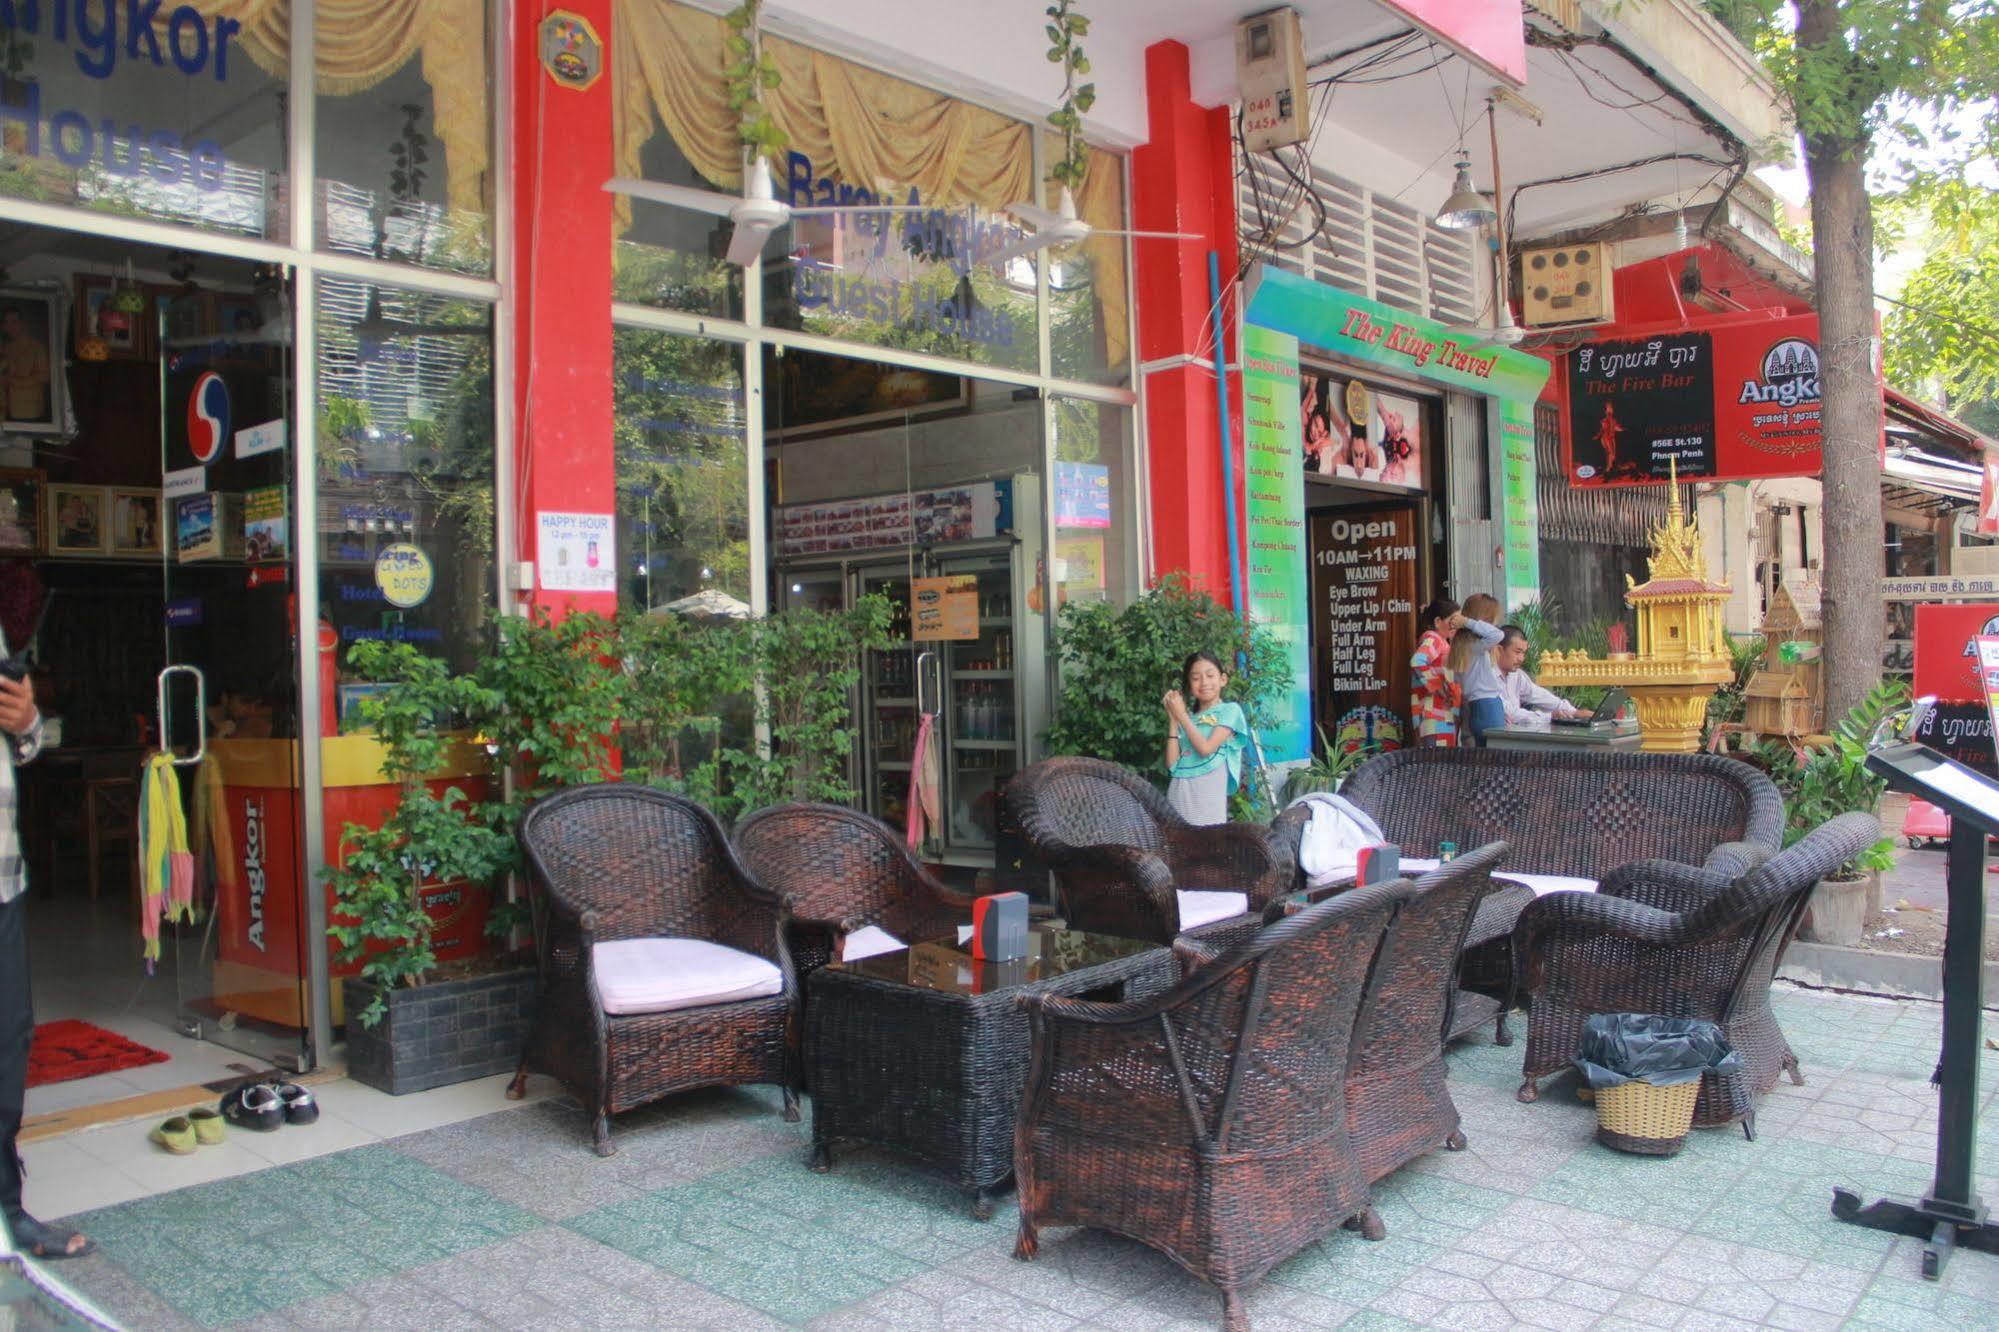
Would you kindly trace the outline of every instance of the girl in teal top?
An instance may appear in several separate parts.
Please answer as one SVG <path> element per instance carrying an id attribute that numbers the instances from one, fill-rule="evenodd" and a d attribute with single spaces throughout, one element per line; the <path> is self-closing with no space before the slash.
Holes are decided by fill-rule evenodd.
<path id="1" fill-rule="evenodd" d="M 1184 690 L 1167 690 L 1162 702 L 1170 722 L 1164 756 L 1171 778 L 1167 792 L 1170 805 L 1190 822 L 1200 826 L 1227 822 L 1227 798 L 1239 783 L 1246 720 L 1240 705 L 1220 699 L 1228 680 L 1216 656 L 1203 650 L 1187 657 L 1182 670 Z"/>

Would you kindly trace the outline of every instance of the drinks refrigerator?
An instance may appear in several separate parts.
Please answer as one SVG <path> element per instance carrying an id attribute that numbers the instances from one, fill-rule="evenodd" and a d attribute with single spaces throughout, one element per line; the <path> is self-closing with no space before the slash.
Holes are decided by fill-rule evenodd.
<path id="1" fill-rule="evenodd" d="M 859 552 L 837 559 L 792 560 L 778 565 L 779 606 L 851 607 L 862 595 L 882 594 L 895 606 L 890 647 L 866 654 L 854 709 L 856 735 L 848 775 L 862 808 L 901 830 L 907 816 L 916 739 L 924 711 L 932 714 L 940 782 L 938 820 L 930 826 L 920 854 L 930 861 L 977 868 L 993 865 L 1000 792 L 1013 773 L 1040 757 L 1040 733 L 1049 718 L 1045 615 L 1029 609 L 1043 566 L 1038 477 L 1023 475 L 1010 478 L 1012 529 L 987 539 Z M 913 641 L 910 615 L 912 579 L 956 576 L 974 579 L 978 608 L 976 637 L 957 640 Z"/>

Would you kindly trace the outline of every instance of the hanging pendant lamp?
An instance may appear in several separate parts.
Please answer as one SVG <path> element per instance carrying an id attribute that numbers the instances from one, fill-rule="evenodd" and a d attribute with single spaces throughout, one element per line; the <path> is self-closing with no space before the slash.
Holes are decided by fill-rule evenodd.
<path id="1" fill-rule="evenodd" d="M 1497 220 L 1497 214 L 1491 203 L 1475 189 L 1471 177 L 1468 153 L 1461 149 L 1457 162 L 1453 189 L 1434 218 L 1437 225 L 1452 230 L 1471 230 L 1489 225 Z"/>

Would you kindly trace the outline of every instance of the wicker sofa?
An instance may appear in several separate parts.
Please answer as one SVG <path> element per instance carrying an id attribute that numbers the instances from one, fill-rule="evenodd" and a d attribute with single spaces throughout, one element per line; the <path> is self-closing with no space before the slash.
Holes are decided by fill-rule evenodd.
<path id="1" fill-rule="evenodd" d="M 1715 756 L 1427 748 L 1396 751 L 1371 760 L 1352 772 L 1339 793 L 1369 814 L 1406 858 L 1436 858 L 1443 841 L 1453 841 L 1461 851 L 1501 840 L 1510 848 L 1497 871 L 1601 881 L 1622 864 L 1651 859 L 1677 862 L 1732 879 L 1762 863 L 1780 847 L 1785 814 L 1780 793 L 1764 774 L 1738 761 Z M 1497 1007 L 1495 1035 L 1500 1044 L 1511 1044 L 1507 1015 L 1513 996 L 1513 953 L 1508 934 L 1528 895 L 1518 890 L 1492 894 L 1481 911 L 1478 933 L 1493 941 L 1467 950 L 1460 967 L 1460 1010 Z M 1311 811 L 1299 804 L 1281 813 L 1272 828 L 1299 887 L 1298 848 Z"/>
<path id="2" fill-rule="evenodd" d="M 1405 857 L 1437 857 L 1440 842 L 1453 841 L 1461 851 L 1502 839 L 1509 844 L 1507 871 L 1601 880 L 1613 869 L 1638 860 L 1663 859 L 1735 876 L 1754 868 L 1781 846 L 1784 815 L 1781 795 L 1766 775 L 1734 759 L 1704 755 L 1427 748 L 1396 751 L 1371 760 L 1352 772 L 1339 793 L 1372 816 Z M 1275 821 L 1281 843 L 1293 856 L 1310 812 L 1294 806 Z"/>
<path id="3" fill-rule="evenodd" d="M 1147 779 L 1117 764 L 1089 758 L 1053 758 L 1026 767 L 1006 785 L 1005 821 L 1020 832 L 1034 859 L 1049 869 L 1056 883 L 1060 908 L 1071 928 L 1168 944 L 1182 931 L 1203 926 L 1239 931 L 1255 926 L 1253 917 L 1290 886 L 1293 858 L 1278 845 L 1267 827 L 1234 823 L 1203 827 L 1187 823 Z M 1228 914 L 1189 915 L 1193 907 L 1208 909 L 1225 893 L 1244 895 Z"/>

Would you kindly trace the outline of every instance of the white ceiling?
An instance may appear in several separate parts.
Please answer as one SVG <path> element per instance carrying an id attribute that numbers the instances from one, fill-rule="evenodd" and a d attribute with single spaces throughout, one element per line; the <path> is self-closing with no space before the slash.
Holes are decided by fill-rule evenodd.
<path id="1" fill-rule="evenodd" d="M 928 0 L 921 23 L 911 24 L 906 0 L 771 0 L 765 15 L 768 26 L 878 63 L 1007 111 L 1039 119 L 1059 95 L 1059 74 L 1045 59 L 1040 0 Z M 1502 164 L 1507 184 L 1594 170 L 1675 150 L 1720 156 L 1720 146 L 1672 101 L 1617 110 L 1590 97 L 1626 104 L 1659 98 L 1657 84 L 1613 54 L 1591 48 L 1566 56 L 1530 47 L 1528 83 L 1521 94 L 1546 113 L 1541 126 L 1505 113 L 1500 120 Z M 1452 54 L 1440 67 L 1391 82 L 1338 88 L 1314 160 L 1430 212 L 1448 191 L 1459 118 L 1448 104 L 1470 96 L 1476 124 L 1469 135 L 1475 179 L 1489 190 L 1492 171 L 1481 111 L 1493 79 Z M 1145 50 L 1173 38 L 1189 46 L 1191 95 L 1204 106 L 1235 101 L 1234 29 L 1239 17 L 1268 8 L 1271 0 L 1086 0 L 1092 26 L 1085 42 L 1099 99 L 1088 120 L 1093 137 L 1127 146 L 1148 140 Z M 1694 163 L 1668 164 L 1573 184 L 1532 189 L 1521 196 L 1515 233 L 1522 237 L 1606 219 L 1630 204 L 1693 195 L 1714 170 Z M 1408 20 L 1372 0 L 1292 0 L 1305 29 L 1308 62 L 1408 28 Z M 1424 55 L 1402 62 L 1411 71 L 1430 63 Z M 729 0 L 693 0 L 717 8 Z"/>

